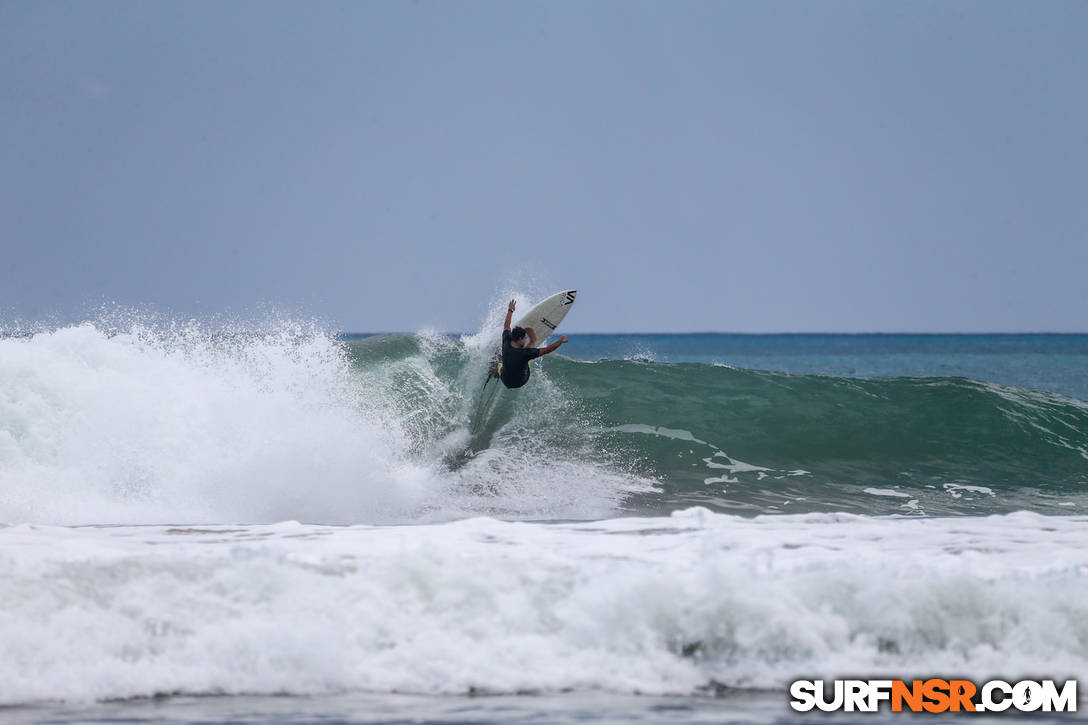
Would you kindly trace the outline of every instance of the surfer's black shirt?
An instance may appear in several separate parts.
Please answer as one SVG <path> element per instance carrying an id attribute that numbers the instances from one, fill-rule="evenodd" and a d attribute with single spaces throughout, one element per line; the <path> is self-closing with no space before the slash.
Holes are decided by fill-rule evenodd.
<path id="1" fill-rule="evenodd" d="M 517 348 L 512 345 L 511 332 L 504 329 L 502 337 L 502 365 L 500 377 L 504 385 L 508 388 L 517 388 L 522 386 L 529 380 L 530 374 L 529 361 L 539 356 L 540 352 L 538 348 Z"/>

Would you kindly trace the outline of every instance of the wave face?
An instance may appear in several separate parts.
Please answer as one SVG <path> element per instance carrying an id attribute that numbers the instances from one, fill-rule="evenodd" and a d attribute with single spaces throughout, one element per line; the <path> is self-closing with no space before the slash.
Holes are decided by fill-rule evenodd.
<path id="1" fill-rule="evenodd" d="M 585 519 L 621 514 L 658 514 L 693 505 L 746 514 L 840 510 L 871 514 L 1001 513 L 1019 509 L 1076 514 L 1088 504 L 1088 404 L 1058 395 L 954 378 L 857 379 L 754 371 L 709 364 L 607 360 L 589 364 L 555 356 L 535 363 L 532 383 L 519 391 L 481 387 L 499 321 L 490 319 L 479 334 L 456 339 L 434 334 L 376 336 L 346 344 L 314 326 L 281 321 L 258 330 L 194 324 L 91 323 L 0 339 L 0 520 L 57 523 L 269 522 L 288 519 L 325 523 L 432 521 L 481 514 L 506 518 Z"/>
<path id="2" fill-rule="evenodd" d="M 755 371 L 709 365 L 605 361 L 589 364 L 563 360 L 548 369 L 558 387 L 572 392 L 586 409 L 594 411 L 618 443 L 635 447 L 650 471 L 662 481 L 667 501 L 766 511 L 796 507 L 823 507 L 864 512 L 991 512 L 1083 502 L 1088 482 L 1088 404 L 1053 393 L 1024 390 L 958 378 L 861 379 Z"/>
<path id="3" fill-rule="evenodd" d="M 1079 676 L 1088 670 L 1088 547 L 1084 518 L 1017 514 L 989 517 L 882 519 L 833 513 L 742 518 L 693 508 L 664 518 L 629 517 L 591 523 L 547 524 L 476 519 L 407 527 L 323 527 L 290 523 L 244 527 L 0 527 L 0 595 L 8 625 L 0 628 L 0 704 L 141 697 L 158 694 L 509 693 L 587 691 L 688 694 L 719 688 L 782 688 L 796 677 L 903 677 L 946 672 L 972 679 Z"/>
<path id="4" fill-rule="evenodd" d="M 432 410 L 432 419 L 416 428 L 421 441 L 449 438 L 501 461 L 520 446 L 542 445 L 537 460 L 595 461 L 627 476 L 654 482 L 651 491 L 630 481 L 622 506 L 635 513 L 664 513 L 682 506 L 698 505 L 721 511 L 757 513 L 842 510 L 876 514 L 996 513 L 1027 509 L 1067 514 L 1088 505 L 1088 404 L 1061 395 L 957 378 L 896 378 L 864 379 L 745 370 L 712 364 L 616 360 L 589 362 L 554 357 L 537 363 L 532 384 L 505 399 L 478 436 L 461 435 L 474 421 L 479 381 L 463 378 L 465 369 L 478 374 L 482 363 L 472 355 L 472 337 L 435 352 L 412 336 L 384 336 L 351 343 L 357 366 L 363 375 L 385 375 L 382 384 L 415 387 L 417 397 L 406 397 L 405 415 L 414 410 Z M 458 394 L 434 397 L 434 386 L 409 368 L 424 357 L 427 371 Z"/>

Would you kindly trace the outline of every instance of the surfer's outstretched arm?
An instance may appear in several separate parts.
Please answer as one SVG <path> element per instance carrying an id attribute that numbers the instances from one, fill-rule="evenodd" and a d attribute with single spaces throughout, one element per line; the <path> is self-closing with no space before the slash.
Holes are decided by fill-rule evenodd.
<path id="1" fill-rule="evenodd" d="M 516 303 L 514 299 L 511 299 L 508 305 L 508 309 L 507 313 L 505 317 L 504 326 L 504 330 L 508 331 L 510 329 L 512 314 L 516 306 Z"/>
<path id="2" fill-rule="evenodd" d="M 568 338 L 566 336 L 562 336 L 555 342 L 543 348 L 538 348 L 538 357 L 554 352 L 557 349 L 564 343 L 568 342 Z"/>

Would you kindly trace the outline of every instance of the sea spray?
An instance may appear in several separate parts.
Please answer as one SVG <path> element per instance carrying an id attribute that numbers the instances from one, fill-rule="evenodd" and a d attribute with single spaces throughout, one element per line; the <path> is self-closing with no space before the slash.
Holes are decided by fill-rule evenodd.
<path id="1" fill-rule="evenodd" d="M 543 375 L 529 394 L 503 399 L 504 412 L 477 441 L 467 435 L 469 407 L 483 377 L 484 344 L 468 345 L 433 334 L 372 339 L 352 349 L 315 325 L 283 321 L 258 327 L 136 320 L 79 324 L 0 340 L 0 521 L 65 523 L 266 522 L 289 519 L 327 523 L 386 522 L 443 519 L 478 513 L 537 518 L 604 516 L 616 511 L 629 491 L 647 490 L 650 483 L 612 467 L 591 449 L 555 442 L 576 440 L 582 424 L 575 416 L 551 436 L 540 433 L 539 421 L 557 420 L 564 399 Z"/>
<path id="2" fill-rule="evenodd" d="M 419 505 L 433 483 L 431 473 L 402 455 L 408 440 L 398 420 L 381 409 L 367 390 L 357 385 L 341 345 L 318 330 L 290 325 L 268 332 L 190 327 L 159 329 L 137 325 L 112 335 L 89 323 L 0 342 L 0 518 L 10 521 L 121 522 L 379 518 L 394 517 Z"/>

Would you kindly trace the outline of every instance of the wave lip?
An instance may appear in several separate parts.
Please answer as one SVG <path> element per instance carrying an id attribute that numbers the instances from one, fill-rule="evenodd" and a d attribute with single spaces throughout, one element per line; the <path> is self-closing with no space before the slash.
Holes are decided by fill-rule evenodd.
<path id="1" fill-rule="evenodd" d="M 532 524 L 481 518 L 437 525 L 330 527 L 287 523 L 257 526 L 63 528 L 20 525 L 0 529 L 5 625 L 0 631 L 0 704 L 141 697 L 159 694 L 317 694 L 337 692 L 504 693 L 577 690 L 686 695 L 709 687 L 776 688 L 799 676 L 955 674 L 975 679 L 1047 675 L 1059 679 L 1088 675 L 1088 519 L 1021 513 L 981 518 L 895 519 L 836 514 L 742 518 L 694 508 L 667 517 L 614 519 L 574 524 Z"/>

